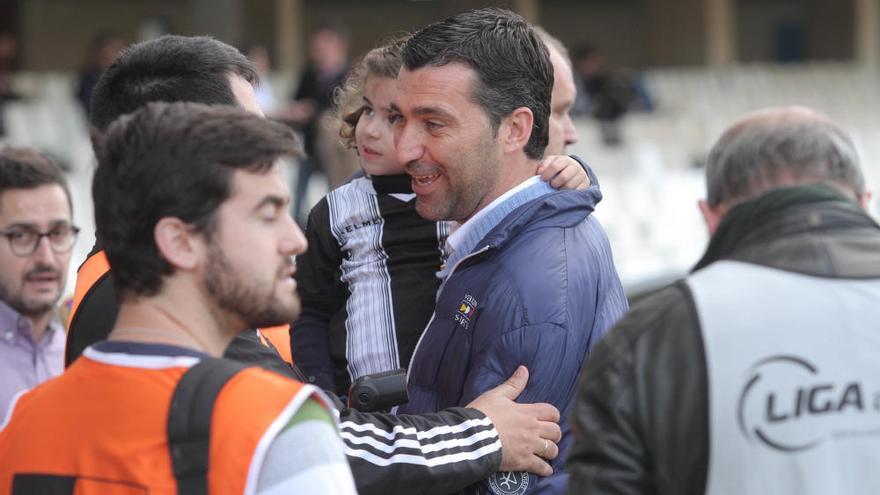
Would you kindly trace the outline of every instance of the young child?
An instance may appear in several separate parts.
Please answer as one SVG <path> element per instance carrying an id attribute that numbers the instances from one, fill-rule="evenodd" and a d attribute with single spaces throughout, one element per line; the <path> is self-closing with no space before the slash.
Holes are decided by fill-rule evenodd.
<path id="1" fill-rule="evenodd" d="M 291 347 L 294 360 L 310 381 L 325 389 L 346 395 L 352 382 L 364 375 L 408 367 L 415 347 L 433 312 L 436 294 L 441 282 L 437 275 L 446 256 L 444 247 L 452 223 L 428 221 L 417 215 L 410 177 L 395 159 L 390 109 L 397 87 L 396 77 L 401 65 L 400 48 L 404 40 L 397 40 L 367 53 L 351 73 L 336 97 L 341 121 L 340 135 L 347 146 L 356 149 L 364 175 L 332 191 L 313 208 L 309 215 L 306 231 L 309 249 L 297 258 L 297 277 L 302 303 L 301 317 L 291 326 Z M 542 176 L 557 188 L 559 177 L 572 177 L 572 167 L 577 167 L 579 179 L 561 181 L 565 187 L 577 187 L 589 181 L 580 164 L 570 157 L 546 157 L 538 168 Z"/>

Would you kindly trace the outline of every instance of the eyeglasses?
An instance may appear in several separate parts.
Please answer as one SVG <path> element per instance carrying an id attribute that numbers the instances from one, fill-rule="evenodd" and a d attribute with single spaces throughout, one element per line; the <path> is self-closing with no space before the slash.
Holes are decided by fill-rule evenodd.
<path id="1" fill-rule="evenodd" d="M 0 234 L 8 239 L 11 251 L 17 256 L 23 257 L 32 255 L 37 249 L 43 237 L 48 239 L 50 247 L 54 253 L 59 254 L 68 252 L 72 247 L 80 230 L 78 227 L 67 225 L 63 225 L 52 228 L 49 232 L 40 232 L 31 228 L 17 227 L 4 231 L 0 231 Z"/>

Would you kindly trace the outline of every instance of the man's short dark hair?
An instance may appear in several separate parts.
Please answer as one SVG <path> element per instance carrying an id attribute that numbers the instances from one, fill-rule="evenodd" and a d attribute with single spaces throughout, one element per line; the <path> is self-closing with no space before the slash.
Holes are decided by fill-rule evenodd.
<path id="1" fill-rule="evenodd" d="M 135 44 L 125 50 L 100 78 L 93 92 L 91 103 L 90 121 L 97 129 L 104 129 L 119 116 L 129 113 L 150 102 L 192 102 L 213 105 L 236 105 L 236 100 L 229 83 L 228 76 L 233 73 L 254 84 L 257 79 L 256 71 L 252 63 L 234 47 L 209 37 L 186 37 L 167 35 L 157 39 Z"/>
<path id="2" fill-rule="evenodd" d="M 152 103 L 112 124 L 104 135 L 95 135 L 94 142 L 98 163 L 92 188 L 97 233 L 103 242 L 118 295 L 154 295 L 161 288 L 162 276 L 172 274 L 172 267 L 161 256 L 154 241 L 154 227 L 162 217 L 175 217 L 190 225 L 194 231 L 210 236 L 213 230 L 216 210 L 230 196 L 232 172 L 239 169 L 257 173 L 268 171 L 279 157 L 299 155 L 301 148 L 290 128 L 235 107 L 180 103 Z"/>
<path id="3" fill-rule="evenodd" d="M 27 148 L 19 148 L 7 147 L 0 149 L 0 195 L 10 189 L 31 189 L 46 185 L 57 184 L 63 188 L 72 212 L 72 202 L 68 184 L 60 168 L 45 156 L 34 150 Z"/>
<path id="4" fill-rule="evenodd" d="M 804 107 L 790 107 L 768 109 L 754 113 L 726 131 L 712 148 L 707 161 L 707 202 L 712 208 L 723 204 L 728 207 L 757 197 L 775 188 L 800 184 L 823 183 L 837 187 L 858 198 L 865 192 L 865 180 L 860 168 L 856 148 L 846 132 L 823 115 Z"/>
<path id="5" fill-rule="evenodd" d="M 441 66 L 451 63 L 464 63 L 477 73 L 477 84 L 473 93 L 474 101 L 483 108 L 489 117 L 495 132 L 502 119 L 519 107 L 527 107 L 533 112 L 534 122 L 531 137 L 525 148 L 526 155 L 533 159 L 541 159 L 548 142 L 548 123 L 553 82 L 553 72 L 546 46 L 523 18 L 510 11 L 494 8 L 487 8 L 459 14 L 429 25 L 411 37 L 404 45 L 402 52 L 403 64 L 407 70 L 415 70 L 427 66 Z"/>

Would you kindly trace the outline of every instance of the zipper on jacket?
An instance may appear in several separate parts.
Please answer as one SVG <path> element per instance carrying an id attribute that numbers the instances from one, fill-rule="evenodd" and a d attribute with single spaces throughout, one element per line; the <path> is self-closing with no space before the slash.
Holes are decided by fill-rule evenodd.
<path id="1" fill-rule="evenodd" d="M 460 259 L 452 268 L 446 278 L 442 282 L 438 290 L 434 301 L 439 300 L 439 296 L 449 278 L 454 274 L 456 270 L 464 261 L 481 254 L 491 249 L 491 245 L 485 245 L 484 247 Z M 406 383 L 409 384 L 410 380 L 410 375 L 412 368 L 412 363 L 416 362 L 416 357 L 421 344 L 428 329 L 431 325 L 436 315 L 436 305 L 435 309 L 428 323 L 424 329 L 415 347 L 410 361 L 410 365 L 407 370 Z"/>

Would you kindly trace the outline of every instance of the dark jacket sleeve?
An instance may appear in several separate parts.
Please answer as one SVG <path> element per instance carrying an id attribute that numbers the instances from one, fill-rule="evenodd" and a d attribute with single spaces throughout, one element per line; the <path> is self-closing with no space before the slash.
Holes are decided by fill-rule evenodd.
<path id="1" fill-rule="evenodd" d="M 438 413 L 417 415 L 400 415 L 358 412 L 352 409 L 344 409 L 340 415 L 340 432 L 359 493 L 363 495 L 386 495 L 418 493 L 424 495 L 453 493 L 487 477 L 499 468 L 501 461 L 501 447 L 497 432 L 489 419 L 478 410 L 467 408 L 449 408 Z"/>
<path id="2" fill-rule="evenodd" d="M 330 322 L 333 316 L 343 308 L 347 299 L 348 291 L 339 280 L 339 270 L 342 260 L 342 252 L 330 230 L 329 207 L 325 197 L 310 211 L 306 231 L 308 250 L 297 258 L 297 270 L 296 277 L 302 304 L 301 317 L 291 325 L 291 353 L 294 361 L 306 376 L 308 381 L 326 390 L 335 391 L 334 366 L 330 356 L 329 341 Z"/>
<path id="3" fill-rule="evenodd" d="M 568 494 L 696 494 L 704 492 L 708 457 L 708 417 L 706 368 L 701 336 L 691 299 L 684 282 L 658 291 L 635 304 L 630 312 L 600 341 L 589 358 L 581 378 L 570 421 L 575 440 L 567 464 L 570 475 Z"/>

